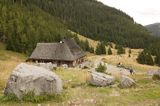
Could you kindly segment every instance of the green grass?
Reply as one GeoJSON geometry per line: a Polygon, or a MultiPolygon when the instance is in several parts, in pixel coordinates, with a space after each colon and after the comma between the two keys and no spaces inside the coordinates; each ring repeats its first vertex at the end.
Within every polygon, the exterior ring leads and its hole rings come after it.
{"type": "Polygon", "coordinates": [[[5,96],[1,96],[0,98],[0,102],[5,103],[10,102],[14,102],[18,103],[22,102],[26,103],[24,102],[39,103],[40,103],[48,101],[61,102],[62,102],[68,99],[69,98],[69,94],[68,96],[67,92],[63,91],[65,92],[63,92],[60,94],[55,95],[45,94],[38,96],[34,95],[34,93],[32,92],[30,92],[25,95],[20,99],[18,99],[15,95],[11,94],[5,96]]]}
{"type": "MultiPolygon", "coordinates": [[[[3,91],[5,87],[5,85],[10,74],[17,64],[21,63],[21,62],[25,61],[26,57],[22,54],[16,53],[10,51],[6,51],[5,49],[5,45],[4,45],[0,43],[0,54],[7,57],[3,57],[3,59],[0,59],[0,106],[37,106],[37,104],[40,104],[46,106],[46,105],[55,106],[66,106],[70,105],[72,106],[74,104],[84,106],[128,106],[133,105],[140,106],[148,104],[146,105],[160,104],[160,81],[155,81],[142,70],[142,71],[139,72],[142,74],[138,74],[131,76],[136,82],[137,87],[133,88],[125,89],[121,89],[118,87],[99,87],[91,86],[88,82],[90,75],[91,74],[86,71],[88,70],[68,69],[58,68],[57,70],[53,70],[63,81],[63,86],[64,90],[62,94],[60,95],[47,95],[35,96],[31,94],[25,95],[23,99],[20,101],[12,95],[8,96],[3,96],[3,91]]],[[[116,79],[116,84],[119,83],[119,78],[116,79]]]]}
{"type": "MultiPolygon", "coordinates": [[[[84,106],[92,105],[93,106],[104,106],[108,105],[113,106],[126,105],[126,106],[135,104],[139,105],[141,105],[137,103],[145,104],[146,102],[144,101],[151,101],[148,103],[157,102],[160,98],[160,82],[158,81],[153,81],[149,76],[143,75],[137,75],[131,76],[138,81],[136,81],[137,85],[136,88],[122,89],[121,89],[117,87],[113,88],[109,87],[100,87],[90,86],[87,81],[89,77],[89,73],[87,71],[83,70],[67,69],[60,68],[55,71],[62,79],[64,83],[64,86],[67,86],[64,90],[66,94],[63,94],[59,97],[46,96],[36,97],[31,95],[25,97],[24,102],[21,103],[25,105],[29,103],[33,103],[32,105],[34,105],[34,103],[39,103],[54,105],[69,105],[75,102],[84,106]],[[118,97],[117,95],[118,92],[118,97]]],[[[11,99],[11,102],[2,102],[2,104],[9,103],[14,103],[14,104],[18,103],[11,99]]]]}

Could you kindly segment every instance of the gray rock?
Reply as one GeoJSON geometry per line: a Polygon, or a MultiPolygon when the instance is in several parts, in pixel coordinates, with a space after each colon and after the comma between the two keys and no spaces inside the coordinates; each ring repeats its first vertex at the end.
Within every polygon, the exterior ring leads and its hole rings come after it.
{"type": "Polygon", "coordinates": [[[95,86],[105,87],[106,86],[112,85],[114,83],[115,79],[113,76],[108,75],[101,73],[95,72],[91,72],[90,83],[91,84],[95,86]]]}
{"type": "Polygon", "coordinates": [[[129,88],[133,86],[135,86],[136,83],[135,82],[132,78],[128,77],[129,76],[122,75],[120,81],[120,86],[123,88],[129,88]]]}
{"type": "Polygon", "coordinates": [[[60,78],[54,73],[44,68],[39,67],[31,65],[28,65],[24,63],[21,63],[16,67],[10,76],[10,77],[6,86],[4,93],[5,95],[9,94],[13,94],[17,96],[19,99],[24,95],[30,92],[32,92],[36,95],[47,94],[57,94],[61,93],[62,89],[62,82],[60,78]]]}

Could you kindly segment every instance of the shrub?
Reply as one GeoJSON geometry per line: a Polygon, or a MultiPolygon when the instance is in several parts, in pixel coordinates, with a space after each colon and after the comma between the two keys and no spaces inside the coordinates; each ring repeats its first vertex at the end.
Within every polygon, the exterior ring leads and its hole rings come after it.
{"type": "Polygon", "coordinates": [[[98,72],[105,73],[105,72],[107,68],[104,63],[104,65],[103,65],[100,63],[98,67],[99,68],[96,68],[97,73],[98,72]]]}
{"type": "Polygon", "coordinates": [[[154,80],[160,80],[160,75],[154,74],[152,78],[154,80]]]}

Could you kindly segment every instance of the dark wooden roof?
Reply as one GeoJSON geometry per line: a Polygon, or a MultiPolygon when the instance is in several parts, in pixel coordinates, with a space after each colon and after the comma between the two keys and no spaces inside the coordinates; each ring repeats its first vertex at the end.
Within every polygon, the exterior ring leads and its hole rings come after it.
{"type": "Polygon", "coordinates": [[[29,60],[32,59],[37,59],[52,60],[58,60],[69,61],[73,61],[77,59],[85,56],[85,52],[78,46],[74,40],[75,39],[71,39],[67,38],[69,39],[64,39],[63,38],[62,43],[38,43],[35,49],[31,55],[29,59],[29,60]]]}

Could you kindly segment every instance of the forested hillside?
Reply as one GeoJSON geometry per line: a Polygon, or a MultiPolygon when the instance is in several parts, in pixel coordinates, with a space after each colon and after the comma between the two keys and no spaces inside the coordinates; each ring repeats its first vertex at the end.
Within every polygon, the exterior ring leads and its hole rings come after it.
{"type": "Polygon", "coordinates": [[[26,54],[30,54],[35,46],[36,46],[37,42],[49,42],[58,41],[64,36],[70,35],[65,26],[57,19],[49,14],[45,12],[39,8],[37,6],[33,5],[26,6],[15,3],[12,2],[15,0],[6,1],[8,0],[0,0],[0,37],[2,41],[6,42],[7,46],[7,49],[15,51],[24,53],[26,54]]]}
{"type": "Polygon", "coordinates": [[[96,1],[97,0],[23,0],[23,4],[28,5],[33,4],[39,7],[43,10],[52,15],[57,17],[61,20],[62,20],[65,25],[67,25],[69,29],[75,32],[79,33],[95,40],[100,40],[105,42],[109,41],[117,43],[122,45],[131,47],[136,48],[145,47],[149,42],[149,34],[147,30],[143,27],[140,25],[135,23],[131,17],[120,11],[110,7],[106,6],[101,3],[96,1]]]}
{"type": "Polygon", "coordinates": [[[156,24],[152,24],[145,26],[154,36],[156,36],[160,37],[160,23],[154,23],[156,24]]]}

